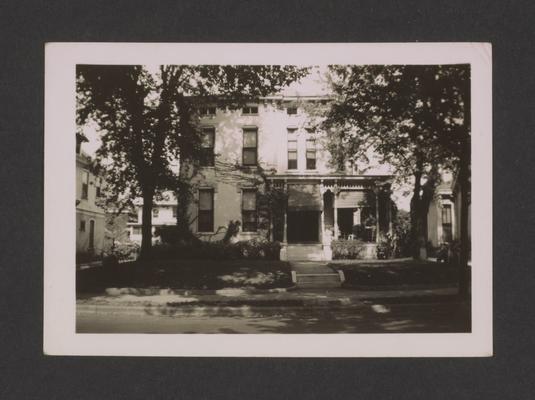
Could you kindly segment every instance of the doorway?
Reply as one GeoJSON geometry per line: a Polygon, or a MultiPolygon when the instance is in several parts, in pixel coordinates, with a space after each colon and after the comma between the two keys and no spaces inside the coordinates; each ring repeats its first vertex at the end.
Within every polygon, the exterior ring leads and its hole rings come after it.
{"type": "Polygon", "coordinates": [[[321,212],[317,211],[289,211],[287,214],[287,239],[289,243],[305,243],[309,242],[314,243],[319,243],[319,220],[321,212]]]}

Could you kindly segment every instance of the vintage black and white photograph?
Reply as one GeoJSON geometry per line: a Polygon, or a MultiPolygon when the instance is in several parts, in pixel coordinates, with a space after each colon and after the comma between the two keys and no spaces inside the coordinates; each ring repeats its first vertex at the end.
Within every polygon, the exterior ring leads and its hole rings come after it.
{"type": "MultiPolygon", "coordinates": [[[[469,59],[456,59],[437,62],[345,62],[321,58],[314,49],[306,48],[315,54],[315,62],[281,62],[278,57],[247,63],[246,56],[234,62],[169,62],[148,57],[142,62],[74,62],[71,75],[72,105],[62,116],[75,124],[61,157],[76,157],[72,171],[75,198],[65,212],[75,214],[70,227],[72,294],[75,335],[142,334],[153,342],[159,334],[213,337],[313,334],[329,334],[328,340],[337,342],[337,334],[381,334],[385,341],[392,334],[473,334],[474,290],[488,281],[477,281],[476,267],[490,274],[492,265],[472,265],[472,242],[472,186],[474,122],[474,68],[469,59]]],[[[490,131],[484,138],[490,145],[490,131]]],[[[348,45],[347,52],[359,50],[348,45]]]]}

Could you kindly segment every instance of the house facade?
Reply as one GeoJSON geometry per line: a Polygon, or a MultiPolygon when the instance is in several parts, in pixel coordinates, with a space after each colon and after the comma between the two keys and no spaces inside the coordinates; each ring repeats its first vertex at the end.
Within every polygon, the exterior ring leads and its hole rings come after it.
{"type": "Polygon", "coordinates": [[[82,151],[82,147],[83,137],[77,135],[76,158],[76,254],[84,254],[97,255],[103,252],[105,244],[105,213],[97,204],[97,200],[100,195],[102,184],[102,179],[93,173],[91,167],[91,158],[82,151]]]}
{"type": "Polygon", "coordinates": [[[261,99],[238,110],[232,110],[207,107],[202,111],[201,123],[202,135],[202,154],[192,178],[194,188],[193,199],[188,210],[191,217],[191,231],[204,240],[221,240],[230,221],[240,221],[241,225],[237,240],[263,239],[281,241],[281,259],[332,259],[331,242],[339,239],[360,240],[369,244],[369,251],[365,251],[371,259],[375,256],[375,247],[381,236],[391,230],[390,175],[372,174],[359,174],[349,165],[343,170],[335,170],[330,164],[330,155],[325,146],[326,138],[308,112],[308,105],[328,100],[320,97],[302,97],[296,98],[279,96],[261,99]]]}

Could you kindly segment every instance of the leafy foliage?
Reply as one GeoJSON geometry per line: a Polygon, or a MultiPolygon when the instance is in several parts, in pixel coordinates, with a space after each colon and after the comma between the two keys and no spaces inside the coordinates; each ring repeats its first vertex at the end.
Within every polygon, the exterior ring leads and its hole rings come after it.
{"type": "Polygon", "coordinates": [[[403,183],[411,182],[413,186],[413,195],[411,203],[411,222],[413,243],[425,246],[425,231],[427,211],[435,189],[441,179],[441,170],[457,170],[463,161],[465,166],[469,161],[469,154],[466,150],[470,142],[470,70],[468,65],[382,65],[348,66],[330,66],[334,98],[323,126],[329,134],[329,148],[333,156],[333,164],[340,166],[350,159],[360,165],[368,163],[371,154],[379,155],[382,162],[387,163],[395,169],[396,177],[403,183]]]}
{"type": "MultiPolygon", "coordinates": [[[[97,152],[97,159],[106,172],[109,187],[116,197],[126,193],[130,199],[140,196],[144,199],[142,254],[150,251],[151,243],[150,234],[152,202],[154,195],[165,189],[177,190],[182,206],[180,210],[186,210],[185,204],[190,200],[189,195],[190,181],[193,174],[190,161],[197,158],[200,147],[200,138],[198,126],[199,106],[209,103],[222,107],[236,108],[249,100],[276,92],[285,86],[307,74],[307,69],[293,66],[201,65],[163,65],[153,72],[140,65],[77,65],[77,123],[79,134],[90,120],[96,122],[100,132],[101,146],[97,152]],[[180,173],[176,174],[176,160],[180,161],[180,173]]],[[[183,215],[177,219],[183,223],[188,219],[183,215]]]]}

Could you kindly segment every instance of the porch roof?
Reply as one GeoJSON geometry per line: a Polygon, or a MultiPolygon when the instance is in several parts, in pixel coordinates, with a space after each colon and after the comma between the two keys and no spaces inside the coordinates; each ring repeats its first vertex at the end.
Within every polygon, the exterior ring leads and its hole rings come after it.
{"type": "Polygon", "coordinates": [[[320,181],[322,180],[333,181],[331,180],[340,181],[381,181],[385,182],[390,180],[394,177],[391,175],[364,175],[342,174],[277,174],[275,175],[270,175],[266,177],[267,179],[281,181],[310,180],[316,180],[320,181]]]}

